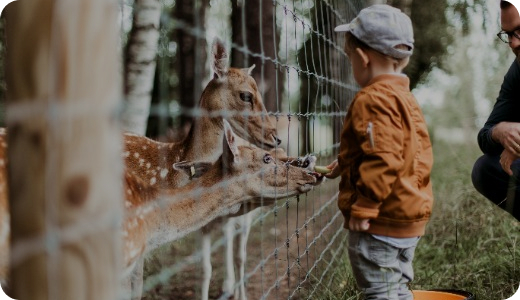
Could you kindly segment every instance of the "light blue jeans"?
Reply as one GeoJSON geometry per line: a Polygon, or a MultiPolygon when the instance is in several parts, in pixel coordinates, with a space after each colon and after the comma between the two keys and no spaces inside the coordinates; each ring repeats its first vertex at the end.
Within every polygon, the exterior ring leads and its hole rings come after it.
{"type": "Polygon", "coordinates": [[[413,280],[414,274],[412,265],[415,249],[417,244],[407,248],[398,248],[375,238],[369,233],[349,231],[349,241],[348,252],[351,265],[355,279],[366,300],[413,300],[413,296],[407,285],[413,280]]]}

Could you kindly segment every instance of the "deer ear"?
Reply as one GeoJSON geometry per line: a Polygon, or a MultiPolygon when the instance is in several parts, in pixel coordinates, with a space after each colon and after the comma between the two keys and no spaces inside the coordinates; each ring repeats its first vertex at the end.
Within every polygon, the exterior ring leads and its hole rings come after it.
{"type": "Polygon", "coordinates": [[[227,120],[223,119],[224,131],[223,154],[224,163],[231,165],[239,162],[239,152],[238,147],[236,141],[235,135],[230,125],[227,120]]]}
{"type": "Polygon", "coordinates": [[[244,68],[240,70],[243,72],[243,73],[248,75],[251,76],[252,72],[255,67],[255,65],[254,63],[251,67],[247,68],[244,68]]]}
{"type": "Polygon", "coordinates": [[[191,179],[200,177],[204,174],[211,168],[212,164],[213,163],[207,162],[198,162],[184,161],[177,163],[173,164],[173,167],[175,170],[184,171],[191,179]]]}
{"type": "Polygon", "coordinates": [[[213,43],[212,48],[212,68],[215,74],[215,77],[222,78],[226,76],[228,72],[228,55],[225,48],[223,43],[220,39],[216,38],[213,43]]]}
{"type": "Polygon", "coordinates": [[[255,68],[255,64],[254,64],[249,68],[248,69],[248,75],[251,75],[254,68],[255,68]]]}

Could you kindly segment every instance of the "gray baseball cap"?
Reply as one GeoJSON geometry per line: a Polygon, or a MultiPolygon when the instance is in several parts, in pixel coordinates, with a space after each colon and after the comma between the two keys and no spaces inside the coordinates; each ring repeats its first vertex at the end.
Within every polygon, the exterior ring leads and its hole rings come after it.
{"type": "Polygon", "coordinates": [[[350,23],[337,26],[335,29],[336,32],[350,32],[361,41],[376,50],[382,53],[395,58],[402,59],[411,56],[413,51],[413,45],[414,41],[412,24],[409,17],[398,9],[388,5],[377,4],[363,9],[359,12],[357,17],[353,19],[350,23]],[[398,45],[404,45],[408,46],[409,50],[399,49],[395,47],[398,45]]]}

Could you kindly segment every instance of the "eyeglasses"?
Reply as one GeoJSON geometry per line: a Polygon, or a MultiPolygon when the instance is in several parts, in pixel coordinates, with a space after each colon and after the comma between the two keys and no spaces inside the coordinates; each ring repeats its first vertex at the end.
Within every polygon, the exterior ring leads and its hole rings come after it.
{"type": "Polygon", "coordinates": [[[500,31],[497,35],[498,38],[505,43],[511,43],[511,40],[513,36],[518,39],[520,40],[520,29],[517,29],[513,31],[500,31]]]}

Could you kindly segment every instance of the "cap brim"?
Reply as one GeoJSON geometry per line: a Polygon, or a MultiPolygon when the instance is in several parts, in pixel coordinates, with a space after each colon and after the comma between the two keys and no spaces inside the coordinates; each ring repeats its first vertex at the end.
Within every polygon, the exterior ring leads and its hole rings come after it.
{"type": "Polygon", "coordinates": [[[350,23],[346,24],[343,24],[336,27],[335,27],[334,31],[337,32],[345,32],[350,31],[350,23]]]}

